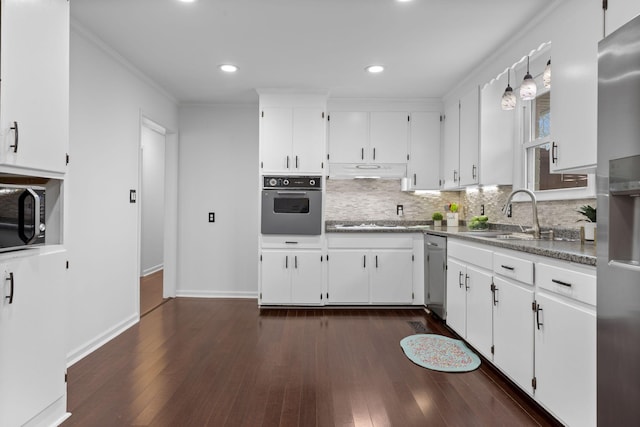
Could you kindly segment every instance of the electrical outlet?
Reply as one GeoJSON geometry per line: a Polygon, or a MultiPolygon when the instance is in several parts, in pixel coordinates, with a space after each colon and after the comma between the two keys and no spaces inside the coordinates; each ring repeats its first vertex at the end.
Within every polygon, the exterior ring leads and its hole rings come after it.
{"type": "Polygon", "coordinates": [[[403,214],[403,205],[399,204],[397,206],[397,215],[402,216],[403,214]]]}
{"type": "Polygon", "coordinates": [[[213,212],[209,212],[208,215],[208,219],[209,223],[211,223],[215,222],[215,213],[213,212]]]}
{"type": "Polygon", "coordinates": [[[483,204],[481,204],[480,215],[485,215],[485,205],[483,204]]]}
{"type": "Polygon", "coordinates": [[[507,208],[507,217],[510,218],[512,217],[512,204],[509,204],[507,208]]]}
{"type": "Polygon", "coordinates": [[[130,189],[130,203],[136,203],[137,198],[136,194],[136,190],[134,189],[130,189]]]}

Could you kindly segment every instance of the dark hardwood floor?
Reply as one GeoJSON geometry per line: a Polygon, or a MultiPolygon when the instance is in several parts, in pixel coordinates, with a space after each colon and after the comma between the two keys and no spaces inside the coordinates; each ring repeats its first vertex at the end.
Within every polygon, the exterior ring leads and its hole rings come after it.
{"type": "Polygon", "coordinates": [[[140,315],[143,316],[159,306],[164,302],[163,295],[163,269],[148,275],[140,278],[140,315]]]}
{"type": "Polygon", "coordinates": [[[441,373],[418,367],[405,357],[399,345],[401,338],[415,333],[408,321],[423,321],[430,332],[452,335],[440,324],[420,309],[278,309],[258,310],[256,300],[180,299],[170,300],[141,319],[140,323],[69,368],[68,408],[73,415],[62,426],[420,426],[516,426],[549,425],[554,421],[519,396],[484,363],[479,370],[467,373],[441,373]]]}

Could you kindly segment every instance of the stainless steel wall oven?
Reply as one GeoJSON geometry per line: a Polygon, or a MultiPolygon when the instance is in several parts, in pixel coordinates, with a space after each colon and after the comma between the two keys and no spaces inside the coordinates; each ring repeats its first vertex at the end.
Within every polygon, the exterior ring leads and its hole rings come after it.
{"type": "Polygon", "coordinates": [[[322,193],[321,176],[263,176],[261,220],[261,234],[304,235],[320,235],[322,230],[322,193]]]}

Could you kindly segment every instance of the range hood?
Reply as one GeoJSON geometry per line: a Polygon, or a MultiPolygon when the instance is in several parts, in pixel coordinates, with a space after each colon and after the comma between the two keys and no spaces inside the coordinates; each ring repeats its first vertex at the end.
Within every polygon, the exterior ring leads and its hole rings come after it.
{"type": "Polygon", "coordinates": [[[355,179],[359,178],[382,179],[400,179],[406,177],[407,164],[355,164],[329,163],[329,179],[355,179]]]}

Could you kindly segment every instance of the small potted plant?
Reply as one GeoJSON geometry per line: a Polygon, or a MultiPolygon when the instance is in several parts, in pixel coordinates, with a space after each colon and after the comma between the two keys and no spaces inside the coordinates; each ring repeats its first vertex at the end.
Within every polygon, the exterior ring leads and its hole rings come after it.
{"type": "Polygon", "coordinates": [[[585,219],[581,219],[578,221],[585,221],[584,230],[584,234],[585,240],[593,241],[595,239],[596,219],[597,219],[596,212],[596,208],[589,205],[583,205],[576,211],[585,217],[585,219]]]}
{"type": "Polygon", "coordinates": [[[446,217],[447,223],[447,227],[456,227],[459,225],[459,221],[458,212],[459,208],[458,204],[454,203],[451,203],[447,206],[448,210],[446,217]]]}
{"type": "Polygon", "coordinates": [[[433,225],[436,227],[440,227],[442,226],[443,214],[439,212],[434,212],[432,215],[433,225]]]}

